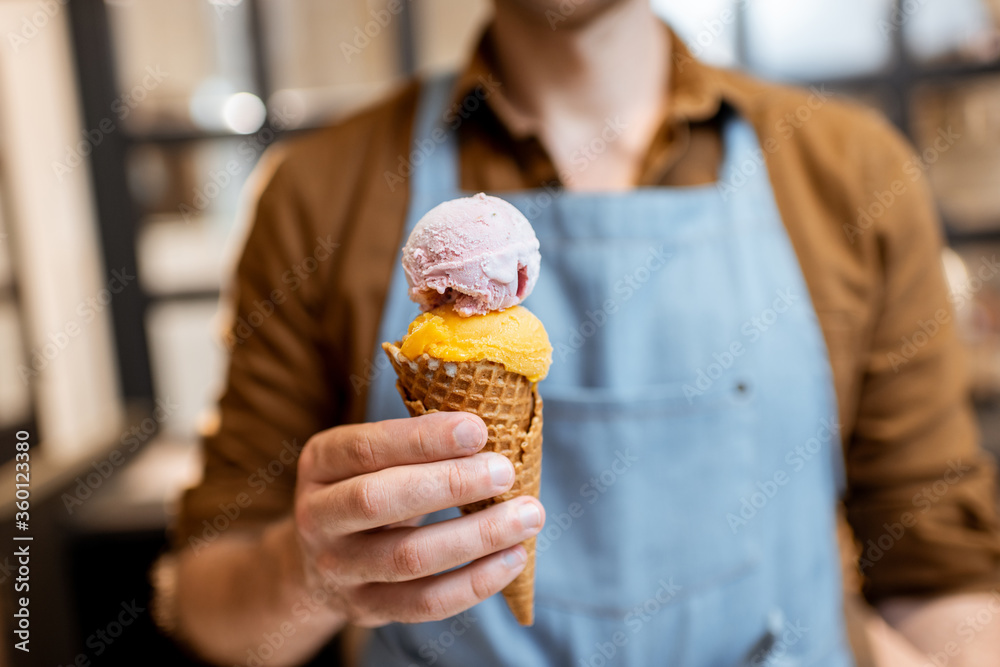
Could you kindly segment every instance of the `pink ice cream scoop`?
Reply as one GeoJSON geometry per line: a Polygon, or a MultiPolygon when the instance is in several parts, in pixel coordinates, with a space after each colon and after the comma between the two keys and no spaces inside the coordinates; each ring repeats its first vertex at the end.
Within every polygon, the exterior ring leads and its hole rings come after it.
{"type": "Polygon", "coordinates": [[[538,278],[540,263],[539,243],[529,222],[514,206],[499,198],[480,193],[474,196],[443,202],[424,215],[415,226],[403,250],[402,263],[410,288],[410,298],[419,304],[424,311],[449,303],[464,317],[514,307],[530,294],[538,278]]]}

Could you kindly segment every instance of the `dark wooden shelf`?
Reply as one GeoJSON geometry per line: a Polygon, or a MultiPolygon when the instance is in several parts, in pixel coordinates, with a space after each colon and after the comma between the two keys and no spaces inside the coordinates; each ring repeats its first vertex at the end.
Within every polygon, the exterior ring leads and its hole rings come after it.
{"type": "Polygon", "coordinates": [[[957,245],[990,242],[1000,242],[1000,222],[996,228],[992,228],[977,230],[959,230],[947,228],[945,233],[947,241],[951,245],[957,245]]]}
{"type": "Polygon", "coordinates": [[[807,82],[804,85],[825,85],[835,88],[864,89],[875,88],[884,89],[888,81],[899,75],[900,70],[904,70],[907,81],[904,87],[911,87],[916,84],[951,79],[961,79],[992,75],[1000,75],[1000,61],[985,63],[955,63],[925,64],[907,60],[902,64],[898,63],[880,72],[856,76],[837,77],[807,82]]]}
{"type": "Polygon", "coordinates": [[[206,131],[194,129],[185,129],[127,133],[122,134],[126,141],[131,144],[146,143],[177,144],[219,140],[247,140],[258,135],[266,129],[270,130],[276,138],[298,134],[322,128],[326,125],[326,120],[315,124],[306,124],[292,128],[278,129],[267,123],[257,131],[248,134],[220,131],[206,131]]]}
{"type": "Polygon", "coordinates": [[[993,61],[984,63],[965,63],[961,62],[921,65],[915,66],[914,74],[917,79],[929,80],[969,78],[987,75],[1000,75],[1000,61],[993,61]]]}
{"type": "Polygon", "coordinates": [[[188,302],[214,300],[218,300],[221,294],[221,290],[217,289],[205,289],[203,290],[190,290],[158,293],[152,292],[147,292],[146,296],[149,304],[159,304],[175,302],[188,302]]]}
{"type": "Polygon", "coordinates": [[[129,143],[157,143],[170,144],[217,140],[230,140],[251,137],[257,133],[244,134],[221,131],[208,131],[193,129],[180,129],[176,130],[168,130],[132,133],[127,132],[123,135],[129,143]]]}

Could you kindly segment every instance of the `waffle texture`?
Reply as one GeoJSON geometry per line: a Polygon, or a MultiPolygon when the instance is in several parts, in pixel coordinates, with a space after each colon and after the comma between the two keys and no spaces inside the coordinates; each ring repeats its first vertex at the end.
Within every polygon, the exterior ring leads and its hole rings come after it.
{"type": "MultiPolygon", "coordinates": [[[[397,344],[383,343],[383,347],[398,376],[397,386],[411,417],[438,411],[466,411],[479,415],[487,426],[488,440],[483,450],[502,454],[510,460],[515,470],[515,481],[511,489],[502,495],[461,507],[462,514],[468,514],[521,495],[539,496],[541,476],[543,405],[537,391],[537,386],[522,375],[509,372],[501,365],[488,361],[464,362],[446,362],[424,355],[412,361],[402,355],[397,344]]],[[[533,618],[534,582],[536,553],[536,538],[523,542],[528,556],[524,570],[502,592],[520,625],[532,625],[533,618]]]]}

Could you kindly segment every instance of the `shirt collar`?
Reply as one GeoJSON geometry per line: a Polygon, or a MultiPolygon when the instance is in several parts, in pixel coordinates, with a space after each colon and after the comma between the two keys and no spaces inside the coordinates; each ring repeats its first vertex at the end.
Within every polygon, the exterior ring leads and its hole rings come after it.
{"type": "MultiPolygon", "coordinates": [[[[669,26],[662,24],[670,36],[670,79],[661,127],[676,127],[711,119],[718,113],[725,96],[722,86],[721,73],[697,60],[686,46],[669,26]]],[[[490,26],[486,25],[471,58],[460,72],[453,86],[450,99],[452,109],[459,109],[471,93],[483,99],[493,113],[514,139],[523,139],[538,136],[538,120],[522,113],[513,106],[506,95],[502,82],[496,72],[490,26]]]]}

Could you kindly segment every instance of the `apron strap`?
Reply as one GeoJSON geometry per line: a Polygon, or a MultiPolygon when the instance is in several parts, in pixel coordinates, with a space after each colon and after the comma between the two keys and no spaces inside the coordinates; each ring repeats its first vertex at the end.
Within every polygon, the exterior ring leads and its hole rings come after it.
{"type": "Polygon", "coordinates": [[[717,175],[717,184],[722,192],[726,186],[731,186],[739,192],[747,182],[754,180],[765,183],[766,191],[770,192],[770,186],[767,182],[764,161],[764,154],[753,126],[732,108],[724,107],[723,111],[722,126],[723,154],[717,175]]]}
{"type": "Polygon", "coordinates": [[[457,74],[450,72],[430,77],[423,82],[414,127],[412,149],[409,158],[413,171],[411,184],[415,193],[429,193],[450,190],[457,191],[459,186],[457,149],[454,128],[449,126],[460,120],[460,115],[452,119],[444,117],[457,74]]]}
{"type": "MultiPolygon", "coordinates": [[[[448,114],[447,105],[457,77],[457,73],[449,72],[426,78],[422,85],[415,119],[411,153],[408,157],[413,170],[411,183],[414,191],[422,194],[449,191],[459,192],[460,184],[456,130],[462,121],[461,114],[448,114]]],[[[723,122],[723,157],[718,174],[719,184],[727,183],[732,175],[742,172],[744,176],[757,177],[764,172],[763,157],[755,132],[749,123],[730,109],[723,122]]]]}
{"type": "MultiPolygon", "coordinates": [[[[440,202],[436,199],[442,192],[455,193],[460,192],[459,163],[455,130],[462,121],[461,114],[447,114],[447,106],[457,75],[451,72],[427,78],[422,87],[414,125],[413,148],[409,157],[413,169],[412,182],[413,194],[429,197],[427,208],[440,202]]],[[[730,107],[723,111],[723,156],[717,178],[718,191],[724,200],[734,197],[751,211],[769,213],[780,220],[780,214],[774,201],[765,163],[765,155],[753,126],[730,107]]],[[[840,496],[846,491],[846,473],[842,449],[836,446],[832,451],[835,486],[840,496]]],[[[406,234],[410,230],[425,210],[418,214],[408,216],[406,234]]],[[[423,197],[417,197],[413,201],[423,201],[423,197]]]]}

